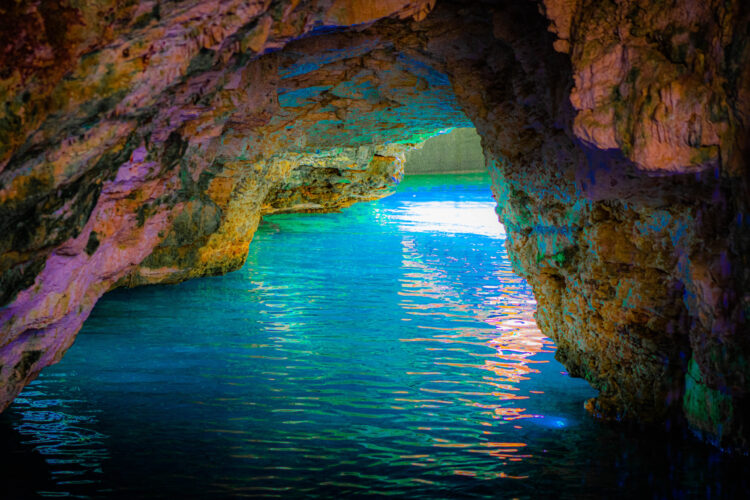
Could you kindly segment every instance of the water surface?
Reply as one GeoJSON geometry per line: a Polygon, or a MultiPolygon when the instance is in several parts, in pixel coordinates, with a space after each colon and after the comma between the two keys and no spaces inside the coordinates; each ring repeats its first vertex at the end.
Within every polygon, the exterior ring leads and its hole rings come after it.
{"type": "Polygon", "coordinates": [[[554,357],[554,345],[534,326],[535,303],[528,284],[511,272],[486,175],[408,177],[394,196],[337,213],[269,216],[258,231],[245,268],[225,276],[195,280],[179,285],[115,291],[102,298],[62,363],[47,369],[0,418],[0,437],[4,444],[2,483],[8,497],[43,496],[149,498],[329,497],[378,496],[425,498],[486,497],[510,498],[691,497],[734,497],[745,493],[749,483],[740,474],[748,462],[725,457],[693,441],[598,423],[583,412],[583,402],[596,394],[584,381],[570,378],[554,357]]]}

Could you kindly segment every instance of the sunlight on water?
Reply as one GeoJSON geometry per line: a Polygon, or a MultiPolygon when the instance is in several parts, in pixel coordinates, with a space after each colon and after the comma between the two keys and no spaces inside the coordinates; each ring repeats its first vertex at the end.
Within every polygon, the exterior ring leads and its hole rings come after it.
{"type": "Polygon", "coordinates": [[[505,232],[496,215],[494,202],[472,202],[437,201],[433,202],[403,202],[398,211],[377,212],[378,219],[385,223],[396,222],[399,230],[405,232],[427,232],[449,234],[454,234],[458,233],[482,235],[494,238],[504,238],[505,232]]]}
{"type": "MultiPolygon", "coordinates": [[[[458,404],[482,408],[487,420],[486,426],[492,426],[491,420],[500,419],[505,421],[534,417],[524,413],[524,408],[508,407],[508,402],[523,400],[529,397],[517,395],[520,381],[528,380],[528,375],[540,372],[528,365],[536,363],[547,363],[542,359],[534,359],[535,354],[553,352],[551,343],[536,327],[532,316],[535,302],[512,283],[523,286],[523,281],[513,275],[508,267],[502,266],[492,274],[496,280],[475,290],[476,296],[482,298],[475,304],[461,300],[462,292],[449,282],[444,274],[426,264],[413,239],[403,238],[403,267],[410,269],[402,283],[403,291],[398,293],[404,297],[400,304],[407,315],[417,316],[418,328],[427,331],[423,337],[405,339],[401,341],[425,343],[433,357],[436,370],[446,367],[469,369],[468,383],[476,387],[475,380],[487,389],[479,392],[461,390],[460,381],[435,379],[432,388],[423,387],[421,391],[455,396],[458,404]],[[466,363],[456,363],[455,353],[458,349],[477,359],[466,363]],[[496,404],[483,404],[471,396],[490,396],[496,399],[496,404]],[[455,326],[439,326],[447,316],[455,326]],[[476,319],[486,323],[487,328],[474,326],[476,319]],[[489,375],[474,370],[488,371],[489,375]]],[[[471,448],[471,443],[442,443],[435,446],[471,448]]],[[[468,216],[457,207],[458,216],[449,219],[454,224],[468,216]]],[[[417,373],[417,375],[443,375],[442,371],[417,373]]],[[[511,449],[497,455],[504,457],[519,450],[511,449]]],[[[473,452],[492,454],[492,450],[472,449],[473,452]]],[[[442,404],[453,404],[453,401],[431,400],[442,404]]],[[[513,443],[514,448],[526,447],[524,443],[513,443]]],[[[439,225],[440,219],[435,216],[435,223],[439,225]]],[[[488,443],[477,443],[484,447],[488,443]]]]}
{"type": "Polygon", "coordinates": [[[0,418],[0,435],[9,450],[1,482],[21,499],[30,495],[129,498],[348,497],[353,495],[434,498],[479,497],[600,496],[624,491],[679,497],[698,488],[727,492],[727,464],[696,447],[685,448],[594,422],[581,407],[594,393],[584,381],[571,379],[554,359],[554,345],[537,329],[533,316],[536,305],[528,285],[511,270],[485,175],[417,177],[405,180],[396,195],[377,202],[357,205],[341,213],[270,216],[258,230],[244,269],[226,276],[195,280],[178,285],[114,291],[101,300],[63,362],[46,370],[0,418]]]}

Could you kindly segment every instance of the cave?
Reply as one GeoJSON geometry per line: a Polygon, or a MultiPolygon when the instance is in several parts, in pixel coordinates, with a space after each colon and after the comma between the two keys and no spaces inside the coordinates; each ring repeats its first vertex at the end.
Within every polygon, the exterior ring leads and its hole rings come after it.
{"type": "Polygon", "coordinates": [[[746,455],[750,446],[750,218],[749,214],[750,8],[743,1],[595,2],[580,0],[495,1],[429,0],[207,1],[110,0],[83,5],[61,2],[19,2],[0,7],[0,86],[3,105],[0,117],[0,408],[4,409],[44,368],[61,360],[99,299],[109,291],[225,274],[242,268],[263,215],[330,212],[388,195],[402,177],[405,154],[427,139],[453,128],[477,128],[513,271],[528,282],[537,301],[536,322],[557,347],[556,357],[572,376],[583,378],[599,393],[584,404],[592,419],[659,430],[680,430],[680,440],[704,441],[728,456],[746,455]]]}

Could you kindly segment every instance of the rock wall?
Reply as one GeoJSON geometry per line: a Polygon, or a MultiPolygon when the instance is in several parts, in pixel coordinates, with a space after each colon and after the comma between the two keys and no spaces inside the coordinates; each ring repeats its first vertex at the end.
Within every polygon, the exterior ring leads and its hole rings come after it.
{"type": "Polygon", "coordinates": [[[594,359],[584,346],[606,341],[612,353],[630,344],[624,354],[630,376],[609,376],[592,411],[625,417],[630,409],[620,402],[640,393],[657,420],[664,411],[684,415],[692,428],[724,448],[749,449],[750,323],[750,289],[748,203],[748,114],[750,107],[748,56],[748,5],[743,2],[701,2],[685,0],[675,2],[544,2],[554,30],[560,36],[555,48],[571,55],[574,84],[569,98],[576,112],[572,130],[587,151],[589,173],[579,181],[585,197],[595,202],[576,240],[578,262],[563,264],[564,284],[579,283],[574,292],[555,292],[555,285],[540,286],[574,316],[589,317],[577,312],[594,305],[603,321],[592,328],[566,318],[563,311],[542,310],[539,317],[553,329],[570,330],[566,356],[583,371],[597,365],[607,372],[622,371],[622,355],[607,363],[594,359]],[[655,371],[643,378],[644,355],[651,357],[655,371]],[[589,276],[614,276],[620,269],[620,280],[589,282],[589,276]],[[612,332],[611,338],[600,335],[604,331],[612,332]]]}
{"type": "Polygon", "coordinates": [[[43,2],[4,7],[0,32],[7,49],[0,57],[0,180],[0,406],[5,406],[41,369],[62,356],[98,298],[112,287],[177,281],[239,268],[263,212],[330,210],[387,193],[402,173],[404,150],[445,128],[475,126],[482,140],[514,269],[531,283],[538,301],[537,322],[558,344],[558,356],[572,374],[584,377],[601,392],[587,407],[599,418],[685,425],[725,449],[750,450],[750,327],[750,227],[747,117],[750,110],[750,8],[740,1],[606,2],[575,0],[486,4],[468,1],[202,1],[164,2],[126,0],[52,9],[43,2]]]}
{"type": "Polygon", "coordinates": [[[410,150],[406,153],[404,170],[406,174],[426,174],[472,172],[481,172],[487,170],[480,137],[473,128],[459,128],[431,138],[426,141],[422,145],[410,150]]]}
{"type": "MultiPolygon", "coordinates": [[[[748,393],[750,341],[748,319],[750,295],[747,152],[750,72],[748,68],[748,6],[741,2],[696,2],[687,0],[655,5],[651,2],[545,2],[537,7],[548,19],[537,18],[530,3],[498,6],[488,13],[463,11],[471,54],[449,43],[433,49],[444,58],[458,97],[483,139],[501,216],[508,233],[507,247],[516,271],[529,280],[538,301],[537,321],[558,346],[557,356],[573,374],[586,378],[601,394],[586,406],[598,418],[687,426],[722,449],[747,450],[750,444],[748,393]],[[542,24],[557,37],[548,39],[541,32],[542,24]],[[491,27],[479,20],[491,17],[491,27]]],[[[441,5],[424,23],[438,20],[441,5]]]]}

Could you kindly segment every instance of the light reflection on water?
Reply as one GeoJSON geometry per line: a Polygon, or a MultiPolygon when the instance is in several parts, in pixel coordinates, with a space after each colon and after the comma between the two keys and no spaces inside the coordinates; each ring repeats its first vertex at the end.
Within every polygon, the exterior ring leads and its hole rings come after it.
{"type": "MultiPolygon", "coordinates": [[[[458,288],[465,284],[452,284],[446,274],[426,263],[414,239],[406,236],[402,240],[403,268],[410,270],[401,281],[402,286],[400,307],[410,316],[416,316],[418,330],[428,330],[424,336],[400,340],[423,343],[433,359],[436,371],[408,373],[416,376],[429,377],[429,383],[419,389],[423,392],[438,395],[444,399],[408,400],[423,408],[443,404],[455,404],[482,409],[483,425],[491,428],[495,419],[502,422],[535,417],[520,406],[529,395],[519,395],[520,383],[540,371],[528,365],[549,362],[534,355],[553,352],[551,343],[536,326],[532,316],[535,305],[522,280],[512,274],[507,262],[499,262],[491,277],[496,279],[487,284],[477,283],[470,293],[478,300],[472,301],[461,300],[467,290],[458,288]],[[465,378],[458,380],[451,376],[451,369],[469,370],[465,378]],[[456,362],[456,351],[472,357],[466,362],[456,362]],[[490,397],[490,404],[477,401],[475,396],[490,397]],[[445,318],[450,319],[450,326],[445,326],[445,318]]],[[[485,453],[501,459],[521,459],[530,456],[523,453],[526,443],[498,443],[482,441],[458,442],[435,438],[439,448],[460,448],[473,453],[485,453]]],[[[484,235],[490,235],[489,227],[462,213],[460,205],[451,204],[450,226],[455,226],[462,220],[469,220],[468,227],[482,227],[484,235]]],[[[474,212],[480,206],[491,213],[495,205],[475,203],[469,209],[474,212]]],[[[441,228],[440,221],[429,220],[429,228],[441,228]]],[[[494,473],[497,477],[505,477],[502,471],[494,473]]],[[[424,223],[427,217],[421,217],[418,223],[424,223]]],[[[501,231],[495,231],[494,237],[500,237],[501,231]]],[[[435,202],[424,205],[436,206],[435,202]]]]}
{"type": "Polygon", "coordinates": [[[79,391],[77,387],[68,385],[75,380],[75,375],[62,372],[55,372],[33,381],[15,401],[12,409],[21,415],[14,425],[15,429],[24,439],[24,444],[43,456],[49,467],[50,478],[47,484],[54,485],[49,491],[39,484],[35,491],[42,496],[59,496],[68,489],[78,489],[82,487],[100,492],[105,490],[98,487],[101,483],[102,465],[109,457],[105,442],[107,436],[96,430],[98,410],[87,405],[84,399],[69,399],[51,398],[47,396],[48,386],[65,385],[70,397],[79,391]]]}
{"type": "Polygon", "coordinates": [[[442,200],[440,201],[403,201],[397,211],[391,210],[380,211],[376,212],[377,220],[387,224],[396,223],[398,230],[405,233],[418,232],[445,234],[470,234],[487,236],[491,238],[504,239],[505,234],[503,226],[498,223],[498,218],[495,212],[495,203],[491,201],[460,201],[442,200]]]}
{"type": "Polygon", "coordinates": [[[584,381],[570,379],[553,357],[554,345],[534,326],[535,303],[526,282],[511,273],[485,175],[408,178],[395,196],[373,203],[356,205],[342,214],[273,216],[259,229],[245,267],[237,273],[170,286],[115,291],[100,302],[64,361],[46,370],[0,418],[0,438],[13,442],[12,456],[37,465],[0,468],[9,477],[0,478],[11,491],[38,491],[47,496],[220,498],[379,495],[428,498],[475,497],[599,496],[627,490],[659,496],[680,496],[699,487],[728,492],[726,463],[700,448],[678,448],[596,423],[583,413],[582,402],[594,394],[584,381]]]}

